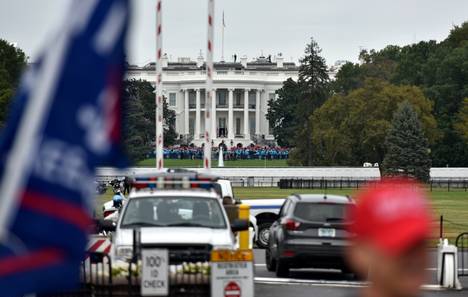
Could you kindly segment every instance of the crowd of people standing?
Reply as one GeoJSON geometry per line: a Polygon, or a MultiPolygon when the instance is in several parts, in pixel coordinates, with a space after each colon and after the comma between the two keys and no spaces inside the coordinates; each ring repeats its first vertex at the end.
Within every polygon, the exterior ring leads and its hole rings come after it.
{"type": "MultiPolygon", "coordinates": [[[[269,160],[288,159],[289,155],[289,148],[274,146],[266,146],[252,145],[244,147],[232,147],[228,148],[224,143],[217,147],[213,147],[213,153],[218,154],[221,146],[223,149],[223,155],[225,160],[243,160],[252,159],[269,160]]],[[[164,159],[203,159],[203,147],[187,146],[175,146],[164,148],[164,159]]]]}

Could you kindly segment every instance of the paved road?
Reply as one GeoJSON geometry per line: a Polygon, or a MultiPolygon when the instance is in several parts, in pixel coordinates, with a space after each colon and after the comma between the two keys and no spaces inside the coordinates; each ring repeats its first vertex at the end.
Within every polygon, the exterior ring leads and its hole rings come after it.
{"type": "MultiPolygon", "coordinates": [[[[293,270],[291,273],[291,280],[282,279],[278,279],[273,272],[267,271],[265,263],[265,255],[264,250],[256,249],[254,251],[255,256],[256,296],[267,296],[271,297],[282,296],[298,297],[303,296],[315,296],[334,297],[357,296],[359,287],[364,285],[364,283],[356,281],[349,275],[344,275],[338,270],[327,270],[309,269],[293,270]]],[[[428,268],[428,273],[429,277],[428,284],[437,284],[436,259],[437,254],[435,250],[430,250],[431,262],[428,268]]],[[[468,296],[467,290],[463,291],[434,291],[428,290],[424,292],[423,296],[468,296]]],[[[465,288],[468,288],[468,278],[466,278],[461,281],[465,288]]]]}
{"type": "MultiPolygon", "coordinates": [[[[312,296],[327,297],[352,297],[359,296],[358,289],[355,288],[341,287],[308,286],[304,285],[272,285],[256,284],[255,289],[255,295],[261,297],[282,297],[286,296],[291,297],[307,296],[308,297],[312,296]]],[[[467,290],[463,291],[442,291],[432,292],[424,291],[422,297],[458,297],[467,296],[467,290]]]]}

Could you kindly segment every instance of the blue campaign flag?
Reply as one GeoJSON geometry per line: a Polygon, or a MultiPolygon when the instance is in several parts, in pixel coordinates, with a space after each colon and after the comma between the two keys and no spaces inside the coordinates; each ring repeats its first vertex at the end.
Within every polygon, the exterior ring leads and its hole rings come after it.
{"type": "Polygon", "coordinates": [[[124,75],[125,61],[124,47],[129,19],[129,0],[77,0],[72,3],[70,11],[57,36],[48,43],[44,52],[37,61],[24,75],[13,104],[10,116],[0,142],[0,296],[22,296],[28,293],[46,293],[72,288],[79,281],[79,265],[84,255],[92,205],[91,200],[94,196],[93,181],[96,166],[105,165],[122,166],[125,159],[121,152],[121,83],[124,75]]]}

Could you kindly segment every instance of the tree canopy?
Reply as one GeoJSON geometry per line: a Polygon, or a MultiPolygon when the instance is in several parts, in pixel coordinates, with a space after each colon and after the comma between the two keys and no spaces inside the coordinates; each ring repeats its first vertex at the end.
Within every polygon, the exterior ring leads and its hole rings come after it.
{"type": "Polygon", "coordinates": [[[384,174],[392,176],[400,176],[400,175],[412,177],[424,182],[429,181],[431,164],[430,151],[427,138],[425,137],[423,129],[417,113],[409,101],[404,101],[399,104],[398,108],[394,114],[391,125],[385,140],[385,145],[386,153],[382,165],[384,174]]]}
{"type": "Polygon", "coordinates": [[[271,99],[268,103],[268,112],[266,116],[269,121],[270,126],[273,127],[273,134],[277,142],[281,146],[291,146],[293,143],[293,136],[297,130],[296,111],[297,104],[301,95],[301,86],[297,82],[290,78],[283,83],[283,87],[277,91],[278,99],[271,99]]]}
{"type": "MultiPolygon", "coordinates": [[[[148,153],[153,149],[153,144],[155,136],[155,89],[150,82],[141,80],[127,80],[124,84],[124,100],[125,104],[124,109],[124,139],[128,155],[132,161],[139,161],[145,158],[148,153]]],[[[166,98],[164,98],[164,107],[163,111],[164,121],[164,141],[165,145],[172,145],[176,142],[177,134],[175,131],[175,112],[169,109],[166,98]]]]}
{"type": "Polygon", "coordinates": [[[468,21],[459,26],[454,26],[447,38],[443,42],[425,41],[401,47],[390,45],[381,50],[362,51],[360,55],[360,64],[348,63],[340,69],[333,84],[333,91],[338,94],[347,94],[362,87],[367,79],[379,79],[398,86],[416,86],[423,92],[424,96],[432,102],[434,115],[437,125],[434,133],[441,136],[433,140],[429,134],[432,162],[434,166],[468,166],[468,151],[465,140],[460,132],[460,112],[464,105],[463,100],[468,97],[468,21]]]}
{"type": "Polygon", "coordinates": [[[0,127],[3,127],[8,113],[8,109],[11,100],[15,92],[20,79],[21,74],[27,63],[26,56],[22,50],[16,47],[5,40],[0,39],[0,127]]]}
{"type": "Polygon", "coordinates": [[[312,38],[306,47],[304,56],[300,59],[299,74],[299,78],[297,82],[289,79],[283,83],[283,87],[277,91],[278,96],[278,100],[270,100],[267,116],[277,142],[281,145],[291,146],[295,147],[291,160],[295,163],[305,165],[312,165],[312,159],[313,153],[311,133],[311,126],[308,119],[313,112],[322,105],[329,96],[330,92],[330,83],[325,60],[321,55],[321,50],[317,42],[312,38]]]}
{"type": "Polygon", "coordinates": [[[363,162],[381,163],[385,153],[385,138],[391,126],[392,116],[401,102],[408,101],[413,105],[416,112],[421,119],[425,131],[432,143],[436,141],[439,136],[436,129],[436,122],[432,113],[432,102],[424,96],[422,90],[414,86],[397,86],[382,80],[374,79],[369,79],[364,82],[364,87],[351,91],[348,95],[336,94],[322,105],[309,120],[313,125],[312,133],[315,150],[314,165],[335,165],[362,166],[363,162]]]}

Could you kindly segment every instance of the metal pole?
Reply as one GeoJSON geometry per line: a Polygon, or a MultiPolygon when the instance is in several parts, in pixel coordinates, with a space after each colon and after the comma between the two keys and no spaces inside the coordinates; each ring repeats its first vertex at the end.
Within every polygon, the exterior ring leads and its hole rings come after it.
{"type": "Polygon", "coordinates": [[[162,78],[162,71],[163,69],[161,61],[162,55],[162,0],[157,0],[156,15],[156,116],[156,160],[156,168],[159,170],[163,169],[164,165],[163,154],[163,101],[162,78]]]}
{"type": "Polygon", "coordinates": [[[224,11],[223,12],[222,18],[223,16],[222,23],[222,50],[221,61],[224,61],[224,34],[225,26],[224,11]]]}
{"type": "Polygon", "coordinates": [[[440,218],[440,224],[439,228],[440,234],[440,239],[444,238],[443,237],[443,215],[441,215],[440,218]]]}
{"type": "Polygon", "coordinates": [[[213,87],[213,57],[214,23],[214,0],[208,0],[208,18],[207,47],[206,70],[206,91],[205,114],[205,125],[204,148],[204,168],[209,170],[211,167],[211,152],[212,148],[211,139],[211,116],[212,112],[210,109],[212,105],[213,87]]]}

